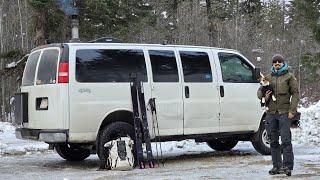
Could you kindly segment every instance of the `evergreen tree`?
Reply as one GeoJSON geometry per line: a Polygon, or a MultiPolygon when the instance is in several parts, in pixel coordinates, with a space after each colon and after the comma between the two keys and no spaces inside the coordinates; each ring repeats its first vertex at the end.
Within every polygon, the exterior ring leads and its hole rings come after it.
{"type": "Polygon", "coordinates": [[[64,17],[63,12],[59,10],[58,6],[57,1],[53,0],[28,0],[29,5],[33,8],[34,12],[35,12],[33,16],[34,23],[30,26],[32,28],[32,32],[35,32],[35,44],[36,46],[46,44],[52,42],[61,42],[64,38],[60,35],[63,31],[64,27],[63,28],[64,17]]]}
{"type": "Polygon", "coordinates": [[[318,0],[294,0],[292,3],[294,11],[294,14],[292,14],[293,18],[303,18],[307,23],[312,30],[314,37],[319,43],[320,41],[320,1],[318,0]]]}
{"type": "Polygon", "coordinates": [[[152,18],[151,7],[146,3],[142,0],[125,0],[121,1],[117,0],[98,0],[94,1],[90,0],[77,0],[77,7],[79,8],[80,16],[80,38],[83,40],[90,40],[104,36],[111,36],[119,38],[123,40],[128,41],[130,36],[129,32],[133,32],[137,33],[136,30],[141,29],[146,24],[150,23],[152,18]]]}
{"type": "MultiPolygon", "coordinates": [[[[304,26],[303,29],[311,29],[312,33],[311,35],[313,39],[320,43],[320,0],[295,0],[291,2],[292,6],[292,10],[290,16],[291,20],[293,21],[292,24],[297,24],[301,26],[304,26]]],[[[301,42],[307,42],[305,41],[310,38],[302,32],[303,36],[300,37],[300,50],[299,60],[301,64],[301,69],[302,73],[301,78],[305,85],[318,84],[317,80],[320,76],[320,53],[315,50],[311,48],[306,48],[306,44],[301,42]]],[[[311,41],[307,41],[309,43],[311,41]]]]}

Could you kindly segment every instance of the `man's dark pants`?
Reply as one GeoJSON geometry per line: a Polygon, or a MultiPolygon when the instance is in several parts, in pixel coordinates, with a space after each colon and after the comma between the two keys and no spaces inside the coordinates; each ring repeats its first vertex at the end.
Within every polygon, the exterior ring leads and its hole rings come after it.
{"type": "Polygon", "coordinates": [[[273,114],[267,113],[266,118],[266,128],[268,136],[270,141],[271,153],[272,157],[273,167],[277,167],[279,168],[283,166],[293,170],[294,160],[293,149],[292,151],[291,134],[290,128],[291,126],[291,122],[288,118],[288,113],[280,114],[279,113],[273,114]],[[280,147],[279,140],[279,134],[281,137],[282,144],[280,147]],[[283,152],[283,162],[282,160],[281,153],[281,149],[283,152]]]}

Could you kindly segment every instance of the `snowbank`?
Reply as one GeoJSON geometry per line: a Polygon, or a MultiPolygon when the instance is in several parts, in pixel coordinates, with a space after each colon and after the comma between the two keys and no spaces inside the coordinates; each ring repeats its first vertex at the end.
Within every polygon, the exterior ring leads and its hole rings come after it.
{"type": "Polygon", "coordinates": [[[161,157],[161,149],[162,149],[162,157],[175,157],[183,155],[192,154],[198,154],[206,152],[209,152],[214,151],[205,143],[198,143],[193,140],[184,140],[182,141],[177,141],[163,142],[162,141],[161,146],[162,147],[160,150],[160,143],[152,143],[152,147],[154,155],[157,157],[157,156],[161,157]],[[157,145],[158,147],[158,148],[156,147],[157,145]]]}
{"type": "Polygon", "coordinates": [[[41,151],[44,151],[48,149],[48,144],[41,142],[34,141],[28,140],[21,140],[16,138],[15,135],[15,127],[10,124],[11,123],[5,122],[0,122],[0,156],[3,155],[16,155],[29,153],[41,151]]]}
{"type": "MultiPolygon", "coordinates": [[[[294,145],[309,145],[320,146],[320,100],[319,102],[307,108],[301,108],[298,110],[302,113],[301,120],[301,127],[296,129],[292,129],[293,141],[294,145]]],[[[33,152],[38,151],[44,151],[48,149],[48,144],[41,142],[34,141],[28,140],[22,140],[16,139],[14,132],[16,128],[9,123],[5,122],[0,122],[0,155],[9,155],[24,154],[33,152]]],[[[177,156],[185,154],[190,154],[206,152],[212,151],[212,149],[207,146],[206,143],[197,143],[193,140],[184,140],[186,141],[173,142],[169,142],[161,143],[164,156],[177,156]]],[[[237,147],[245,148],[249,150],[253,147],[248,143],[239,143],[237,147]]],[[[160,152],[160,144],[153,143],[152,146],[156,153],[156,148],[158,148],[158,152],[160,152]]]]}
{"type": "Polygon", "coordinates": [[[298,108],[301,113],[301,117],[300,124],[301,124],[300,128],[294,129],[292,131],[293,138],[293,142],[297,144],[310,145],[320,146],[320,100],[319,102],[307,108],[302,108],[304,107],[298,108]]]}

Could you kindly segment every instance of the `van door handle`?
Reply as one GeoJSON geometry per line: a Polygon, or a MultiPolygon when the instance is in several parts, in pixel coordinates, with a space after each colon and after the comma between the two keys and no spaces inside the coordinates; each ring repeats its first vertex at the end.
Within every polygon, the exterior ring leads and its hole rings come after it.
{"type": "Polygon", "coordinates": [[[190,97],[189,91],[189,87],[187,86],[185,86],[185,97],[188,98],[190,97]]]}
{"type": "Polygon", "coordinates": [[[224,86],[220,86],[220,96],[223,97],[224,97],[224,86]]]}

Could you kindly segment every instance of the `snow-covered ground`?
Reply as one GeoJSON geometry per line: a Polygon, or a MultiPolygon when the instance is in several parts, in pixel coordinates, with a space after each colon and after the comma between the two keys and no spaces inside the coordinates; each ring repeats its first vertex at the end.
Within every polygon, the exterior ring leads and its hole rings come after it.
{"type": "Polygon", "coordinates": [[[0,156],[7,155],[18,155],[29,154],[33,152],[40,152],[44,151],[48,149],[48,144],[41,142],[34,141],[30,140],[21,140],[16,138],[15,135],[15,127],[10,124],[11,123],[5,122],[0,122],[0,156]]]}
{"type": "Polygon", "coordinates": [[[319,102],[307,108],[302,108],[304,107],[298,108],[301,113],[300,128],[294,129],[292,131],[293,136],[293,140],[295,144],[309,145],[320,146],[320,100],[319,102]]]}
{"type": "MultiPolygon", "coordinates": [[[[164,166],[160,163],[156,163],[156,168],[152,169],[148,168],[143,170],[137,168],[131,171],[97,171],[100,162],[97,156],[93,155],[81,162],[69,162],[62,159],[53,151],[38,152],[20,156],[6,156],[0,157],[0,179],[12,180],[19,179],[55,179],[59,180],[86,179],[91,180],[120,179],[120,180],[127,179],[185,179],[257,179],[282,179],[287,177],[283,175],[270,176],[267,171],[272,168],[271,156],[263,156],[259,154],[254,150],[249,142],[240,142],[232,151],[224,152],[219,152],[208,149],[208,152],[203,152],[204,149],[197,149],[197,147],[206,147],[203,145],[197,145],[192,142],[187,141],[185,145],[176,147],[176,143],[166,146],[174,148],[170,152],[165,149],[164,166]]],[[[320,176],[320,147],[312,147],[301,145],[294,146],[295,162],[295,167],[291,178],[300,179],[311,179],[318,180],[320,176]]]]}

